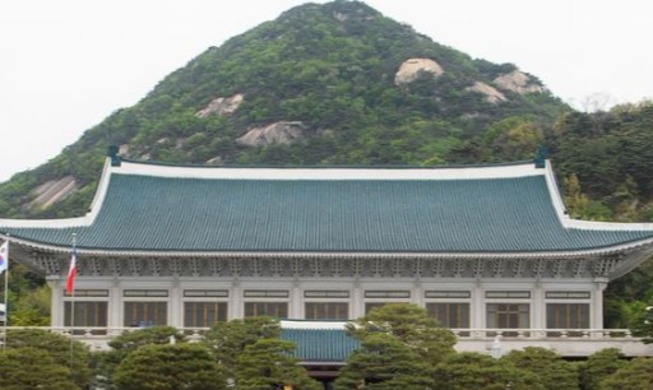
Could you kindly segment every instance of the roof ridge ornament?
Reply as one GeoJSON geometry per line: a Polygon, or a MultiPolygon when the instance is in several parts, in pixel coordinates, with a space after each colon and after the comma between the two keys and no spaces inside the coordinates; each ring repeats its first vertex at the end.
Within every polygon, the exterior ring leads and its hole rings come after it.
{"type": "Polygon", "coordinates": [[[548,150],[546,147],[542,146],[537,146],[536,156],[534,160],[535,166],[535,168],[541,169],[546,167],[546,160],[548,156],[548,150]]]}
{"type": "Polygon", "coordinates": [[[122,162],[122,158],[118,155],[119,151],[119,146],[117,145],[110,145],[108,148],[107,152],[107,156],[112,159],[111,160],[111,166],[114,167],[120,167],[122,162]]]}

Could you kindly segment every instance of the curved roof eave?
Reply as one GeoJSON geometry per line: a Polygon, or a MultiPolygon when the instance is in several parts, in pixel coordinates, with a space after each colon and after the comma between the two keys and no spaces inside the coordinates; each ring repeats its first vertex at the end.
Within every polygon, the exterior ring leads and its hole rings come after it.
{"type": "MultiPolygon", "coordinates": [[[[545,251],[513,251],[455,252],[451,251],[415,252],[333,251],[293,251],[273,250],[267,251],[221,250],[165,250],[94,248],[76,247],[76,251],[81,255],[110,256],[128,256],[145,257],[154,255],[164,257],[221,257],[232,258],[255,257],[289,257],[293,258],[310,257],[332,258],[353,257],[384,258],[477,258],[485,259],[500,258],[573,258],[614,254],[639,248],[653,247],[653,237],[640,240],[634,240],[626,243],[596,248],[587,248],[575,250],[545,251]]],[[[4,240],[9,239],[13,242],[39,250],[57,253],[70,253],[72,249],[68,246],[61,246],[0,234],[4,240]]]]}

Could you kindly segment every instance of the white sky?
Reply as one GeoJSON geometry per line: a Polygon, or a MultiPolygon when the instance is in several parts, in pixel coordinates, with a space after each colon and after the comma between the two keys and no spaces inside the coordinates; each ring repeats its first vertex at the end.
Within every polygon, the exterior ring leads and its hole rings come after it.
{"type": "MultiPolygon", "coordinates": [[[[14,173],[36,167],[54,157],[66,146],[76,141],[85,130],[97,124],[116,109],[133,105],[166,76],[211,46],[219,46],[226,40],[278,15],[289,8],[307,2],[299,0],[234,0],[229,2],[214,0],[8,0],[0,4],[0,181],[5,181],[14,173]]],[[[642,0],[555,0],[541,1],[503,0],[366,0],[367,4],[398,21],[408,23],[437,42],[453,47],[472,56],[498,63],[510,62],[540,78],[554,94],[580,108],[586,97],[597,94],[609,95],[612,103],[634,102],[653,97],[653,56],[649,41],[653,33],[653,2],[642,0]]]]}

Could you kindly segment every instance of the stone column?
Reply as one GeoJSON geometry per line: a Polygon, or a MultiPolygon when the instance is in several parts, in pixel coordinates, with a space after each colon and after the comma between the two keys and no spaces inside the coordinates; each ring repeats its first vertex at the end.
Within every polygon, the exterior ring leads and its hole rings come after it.
{"type": "Polygon", "coordinates": [[[608,280],[607,278],[594,278],[594,287],[592,291],[590,313],[590,328],[602,330],[604,328],[603,323],[603,292],[607,286],[608,280]]]}
{"type": "Polygon", "coordinates": [[[532,317],[531,329],[546,329],[545,319],[545,315],[546,307],[544,301],[544,294],[542,284],[537,280],[532,291],[531,304],[532,312],[531,319],[532,317]]]}
{"type": "Polygon", "coordinates": [[[230,303],[228,309],[230,313],[228,316],[228,320],[235,319],[242,319],[244,316],[243,298],[243,294],[241,286],[239,280],[232,281],[232,286],[230,290],[230,303]]]}
{"type": "Polygon", "coordinates": [[[59,278],[55,279],[47,280],[47,283],[50,288],[52,294],[51,299],[51,327],[64,327],[64,310],[63,287],[59,278]]]}
{"type": "Polygon", "coordinates": [[[182,297],[182,290],[178,279],[175,279],[172,284],[170,291],[170,298],[168,302],[170,306],[168,323],[174,327],[179,328],[183,327],[182,312],[182,304],[183,306],[182,297]]]}

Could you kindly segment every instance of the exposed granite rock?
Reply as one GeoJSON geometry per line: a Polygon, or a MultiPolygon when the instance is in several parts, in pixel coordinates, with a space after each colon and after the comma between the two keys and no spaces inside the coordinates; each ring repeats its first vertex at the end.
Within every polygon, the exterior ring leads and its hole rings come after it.
{"type": "Polygon", "coordinates": [[[213,100],[203,109],[199,111],[195,114],[196,117],[203,118],[207,117],[213,114],[221,116],[227,115],[231,114],[236,111],[244,99],[244,94],[237,94],[227,98],[223,97],[219,97],[213,100]]]}
{"type": "Polygon", "coordinates": [[[496,104],[507,100],[504,94],[503,94],[496,89],[483,82],[477,81],[471,86],[466,88],[466,90],[476,92],[482,94],[486,96],[486,100],[491,103],[496,104]]]}
{"type": "Polygon", "coordinates": [[[521,94],[530,93],[537,93],[544,92],[545,88],[532,80],[528,75],[518,70],[515,70],[510,73],[500,75],[492,81],[500,88],[521,94]]]}
{"type": "Polygon", "coordinates": [[[33,190],[33,194],[36,196],[29,204],[29,208],[47,208],[58,201],[62,200],[76,192],[78,188],[75,178],[72,176],[67,176],[57,180],[52,180],[40,185],[40,186],[33,190]]]}
{"type": "Polygon", "coordinates": [[[395,75],[394,83],[398,86],[403,86],[416,80],[421,72],[427,72],[432,74],[436,77],[444,73],[443,68],[434,60],[426,58],[411,58],[402,63],[395,75]]]}
{"type": "Polygon", "coordinates": [[[265,146],[275,144],[290,144],[298,141],[304,138],[304,133],[307,128],[301,121],[280,121],[264,127],[253,128],[236,140],[237,144],[244,146],[253,147],[265,146]]]}

